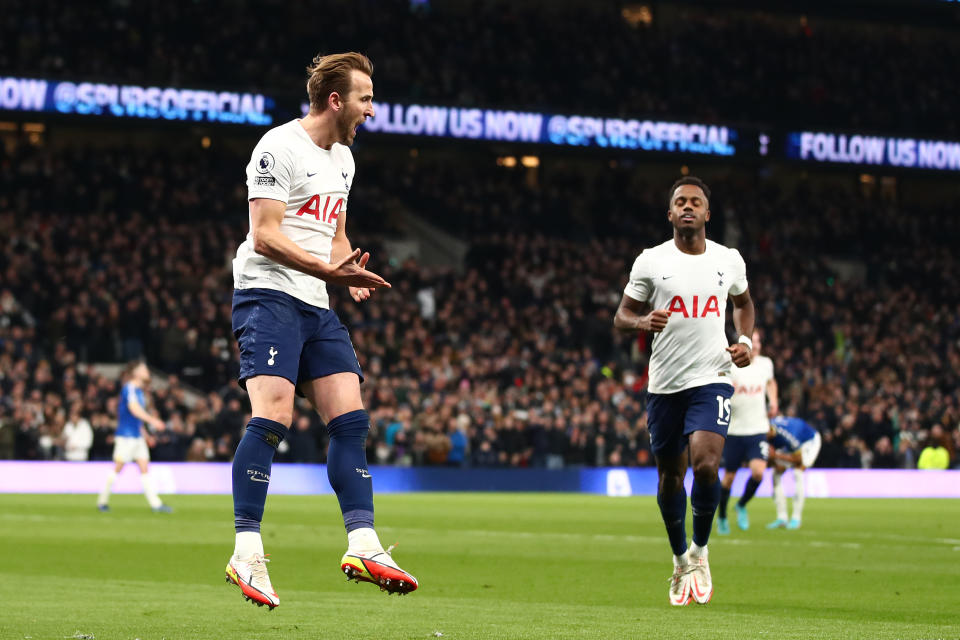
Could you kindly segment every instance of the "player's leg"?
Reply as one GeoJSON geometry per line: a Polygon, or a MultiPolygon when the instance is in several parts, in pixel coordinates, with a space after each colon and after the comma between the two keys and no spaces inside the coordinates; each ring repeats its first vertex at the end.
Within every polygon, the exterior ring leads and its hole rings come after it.
{"type": "Polygon", "coordinates": [[[127,451],[126,453],[124,443],[126,439],[122,439],[118,438],[115,442],[114,449],[114,467],[109,471],[103,487],[98,497],[97,504],[98,510],[102,512],[109,512],[109,499],[112,489],[114,483],[126,462],[127,451]]]}
{"type": "Polygon", "coordinates": [[[801,456],[802,464],[794,468],[795,488],[795,496],[793,504],[793,515],[788,524],[788,528],[792,529],[796,529],[801,526],[803,509],[805,500],[805,486],[804,469],[813,465],[817,458],[821,447],[821,438],[819,433],[811,440],[804,443],[801,447],[801,456]]]}
{"type": "Polygon", "coordinates": [[[328,478],[339,502],[348,538],[348,550],[341,560],[341,569],[349,579],[374,583],[390,593],[407,593],[419,587],[416,578],[400,568],[383,548],[374,528],[373,486],[366,459],[366,440],[369,429],[369,417],[363,406],[358,375],[352,372],[340,372],[300,383],[299,388],[315,408],[326,425],[329,437],[327,464],[328,478]]]}
{"type": "Polygon", "coordinates": [[[766,442],[764,434],[745,438],[746,449],[745,454],[749,461],[750,477],[745,486],[744,491],[737,503],[736,507],[739,527],[743,530],[749,529],[749,520],[746,508],[747,503],[752,499],[761,483],[766,469],[766,462],[763,450],[763,446],[766,442]]]}
{"type": "Polygon", "coordinates": [[[686,441],[682,434],[684,404],[680,394],[648,394],[648,427],[658,474],[657,501],[673,555],[673,569],[668,596],[671,605],[682,606],[691,603],[690,578],[692,567],[689,562],[685,523],[687,497],[683,482],[688,464],[686,441]]]}
{"type": "Polygon", "coordinates": [[[786,529],[796,529],[800,528],[803,508],[805,500],[805,487],[804,470],[802,466],[796,466],[793,470],[794,474],[795,494],[793,502],[792,516],[787,525],[786,529]]]}
{"type": "Polygon", "coordinates": [[[280,376],[258,375],[245,381],[250,400],[252,416],[238,445],[232,465],[232,481],[235,523],[235,549],[226,570],[227,580],[240,587],[245,598],[261,606],[265,604],[272,609],[279,604],[279,599],[270,581],[265,565],[267,561],[260,532],[274,455],[292,420],[294,385],[290,380],[280,376]]]}
{"type": "Polygon", "coordinates": [[[773,471],[773,495],[776,512],[776,519],[767,525],[767,529],[781,528],[785,527],[787,523],[787,508],[786,497],[783,485],[782,478],[786,468],[779,464],[775,464],[773,471]]]}
{"type": "Polygon", "coordinates": [[[721,535],[729,535],[730,531],[729,522],[727,518],[727,509],[733,483],[737,473],[727,468],[724,473],[721,483],[721,495],[717,515],[717,533],[721,535]]]}
{"type": "Polygon", "coordinates": [[[709,567],[707,546],[715,512],[719,503],[721,484],[718,475],[718,469],[724,438],[719,434],[709,431],[695,431],[690,436],[690,454],[694,477],[690,500],[693,514],[693,541],[690,547],[689,560],[694,569],[691,581],[691,595],[697,603],[706,604],[712,598],[713,592],[712,578],[709,567]]]}
{"type": "Polygon", "coordinates": [[[712,576],[709,568],[707,547],[714,517],[721,496],[721,484],[718,473],[730,418],[730,400],[733,390],[732,384],[710,384],[688,390],[688,407],[684,421],[684,433],[688,434],[691,463],[694,475],[691,496],[691,503],[693,515],[693,540],[689,555],[691,564],[695,567],[691,582],[691,592],[695,601],[701,604],[709,602],[713,594],[712,576]]]}
{"type": "Polygon", "coordinates": [[[381,545],[374,528],[373,486],[366,459],[366,440],[369,429],[369,417],[363,406],[360,390],[363,375],[347,330],[333,311],[315,309],[310,313],[315,322],[310,339],[304,344],[298,375],[298,387],[316,409],[327,428],[329,439],[327,462],[328,478],[338,498],[348,538],[348,550],[341,560],[341,569],[349,579],[374,583],[390,593],[405,594],[418,588],[417,579],[399,567],[381,545]]]}
{"type": "Polygon", "coordinates": [[[721,483],[721,491],[717,514],[717,534],[726,535],[730,533],[729,522],[727,518],[727,511],[732,485],[735,479],[737,471],[741,464],[743,457],[743,451],[739,437],[731,436],[726,439],[722,455],[725,471],[721,483]]]}
{"type": "Polygon", "coordinates": [[[172,513],[172,509],[163,503],[158,494],[151,475],[149,473],[149,451],[145,442],[141,439],[142,447],[135,461],[139,468],[141,475],[141,483],[144,494],[149,505],[154,512],[161,513],[172,513]]]}
{"type": "Polygon", "coordinates": [[[227,580],[240,587],[244,597],[259,605],[278,606],[279,600],[267,573],[265,555],[260,531],[274,454],[292,421],[294,395],[305,332],[299,300],[280,292],[262,289],[234,291],[232,321],[240,352],[240,379],[248,391],[252,415],[235,453],[232,468],[232,481],[235,523],[235,549],[227,568],[227,580]]]}

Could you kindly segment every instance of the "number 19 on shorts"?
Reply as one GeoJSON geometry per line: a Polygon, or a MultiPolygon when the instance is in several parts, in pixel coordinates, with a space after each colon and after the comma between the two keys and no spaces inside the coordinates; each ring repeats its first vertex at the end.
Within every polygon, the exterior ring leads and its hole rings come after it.
{"type": "Polygon", "coordinates": [[[731,400],[720,395],[716,395],[716,399],[718,403],[718,412],[717,425],[729,425],[731,410],[731,400]]]}

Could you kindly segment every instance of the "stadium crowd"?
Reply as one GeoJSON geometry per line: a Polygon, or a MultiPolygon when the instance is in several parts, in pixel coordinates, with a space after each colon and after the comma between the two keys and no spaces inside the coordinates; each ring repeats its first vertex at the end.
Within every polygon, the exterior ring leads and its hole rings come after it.
{"type": "MultiPolygon", "coordinates": [[[[503,169],[455,174],[420,166],[423,181],[386,162],[373,163],[350,202],[353,244],[372,250],[376,269],[395,285],[361,306],[334,290],[333,305],[348,326],[367,379],[363,389],[373,425],[368,443],[371,462],[404,465],[544,466],[652,464],[645,420],[647,338],[616,335],[611,322],[633,259],[641,247],[668,239],[664,188],[636,182],[634,169],[607,167],[596,173],[544,166],[535,182],[503,169]],[[464,271],[392,262],[377,247],[384,191],[411,200],[428,219],[457,221],[450,229],[471,240],[464,271]]],[[[175,158],[117,150],[50,151],[23,147],[0,158],[0,350],[0,457],[109,459],[119,383],[91,363],[121,362],[142,356],[160,372],[152,402],[167,424],[152,455],[158,460],[229,460],[247,418],[246,396],[236,383],[236,347],[230,332],[231,257],[245,230],[245,192],[230,162],[212,152],[182,152],[175,158]]],[[[805,417],[823,433],[820,467],[915,467],[924,449],[941,445],[955,466],[960,442],[960,297],[955,286],[960,265],[949,240],[960,236],[957,218],[836,187],[779,190],[773,182],[741,183],[732,178],[716,185],[710,236],[736,244],[744,255],[768,355],[776,365],[783,411],[805,417]]],[[[317,417],[301,406],[279,460],[322,462],[327,439],[317,417]]]]}
{"type": "Polygon", "coordinates": [[[953,107],[960,99],[958,84],[942,80],[954,76],[954,60],[960,58],[960,42],[947,24],[936,27],[879,21],[876,15],[859,14],[856,23],[788,12],[740,12],[662,3],[650,12],[637,7],[623,13],[618,3],[426,3],[403,0],[316,0],[294,3],[270,0],[239,7],[229,0],[198,3],[138,2],[60,3],[49,0],[11,0],[0,18],[0,74],[97,81],[265,91],[275,95],[295,95],[290,105],[300,104],[303,69],[317,51],[361,50],[377,63],[377,94],[386,101],[418,101],[474,107],[566,110],[600,116],[658,117],[902,131],[950,136],[958,133],[953,107]]]}

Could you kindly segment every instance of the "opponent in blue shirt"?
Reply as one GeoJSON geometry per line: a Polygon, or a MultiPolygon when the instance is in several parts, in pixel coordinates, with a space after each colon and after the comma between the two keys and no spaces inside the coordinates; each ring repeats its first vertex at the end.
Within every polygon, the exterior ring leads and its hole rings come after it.
{"type": "Polygon", "coordinates": [[[122,386],[118,410],[118,422],[115,435],[121,437],[140,438],[143,420],[131,412],[131,400],[141,408],[146,406],[144,390],[131,380],[122,386]]]}
{"type": "Polygon", "coordinates": [[[804,470],[815,462],[821,447],[821,437],[816,429],[800,418],[778,416],[771,420],[768,437],[771,447],[769,456],[774,465],[773,477],[774,491],[774,499],[778,518],[767,526],[769,528],[779,528],[796,529],[800,527],[805,496],[804,470]],[[781,478],[787,467],[793,467],[796,492],[793,503],[793,516],[787,521],[787,510],[786,497],[781,478]]]}
{"type": "Polygon", "coordinates": [[[113,456],[114,465],[98,498],[97,507],[102,512],[109,511],[108,501],[113,484],[126,462],[135,461],[140,468],[143,491],[152,510],[156,512],[168,513],[173,510],[161,501],[149,475],[149,448],[153,443],[153,437],[142,429],[144,422],[161,431],[166,427],[163,421],[147,412],[144,389],[150,382],[150,370],[143,361],[134,361],[126,367],[122,376],[122,387],[117,409],[118,417],[113,456]]]}

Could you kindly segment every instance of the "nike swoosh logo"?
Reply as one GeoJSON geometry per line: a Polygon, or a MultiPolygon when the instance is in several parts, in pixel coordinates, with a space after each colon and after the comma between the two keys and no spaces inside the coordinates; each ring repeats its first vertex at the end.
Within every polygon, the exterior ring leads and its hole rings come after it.
{"type": "Polygon", "coordinates": [[[665,280],[669,279],[675,276],[670,275],[672,276],[662,276],[662,279],[665,280]]]}
{"type": "Polygon", "coordinates": [[[317,172],[311,173],[308,172],[306,173],[307,177],[311,177],[317,174],[317,172]]]}
{"type": "Polygon", "coordinates": [[[251,481],[269,483],[269,479],[262,479],[252,476],[249,478],[251,481]]]}
{"type": "Polygon", "coordinates": [[[701,591],[700,587],[697,581],[695,575],[692,580],[693,588],[694,592],[698,599],[702,599],[707,596],[707,592],[701,591]]]}

